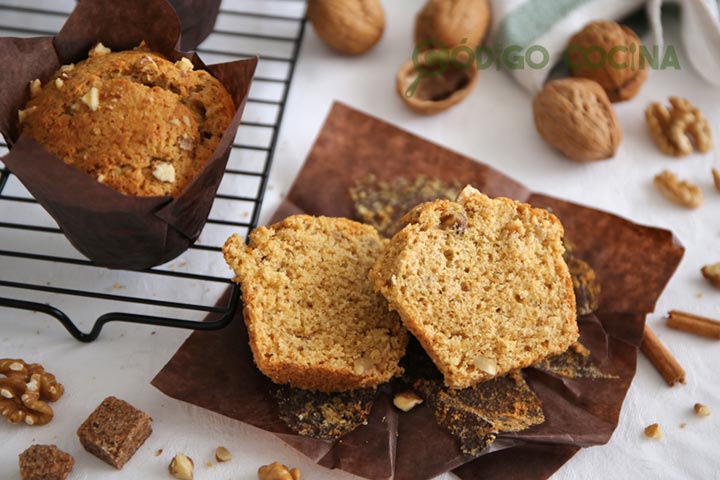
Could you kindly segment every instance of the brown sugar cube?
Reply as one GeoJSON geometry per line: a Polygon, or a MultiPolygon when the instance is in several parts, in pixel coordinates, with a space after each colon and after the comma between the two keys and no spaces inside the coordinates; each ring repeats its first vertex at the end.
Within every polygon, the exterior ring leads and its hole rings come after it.
{"type": "Polygon", "coordinates": [[[121,469],[132,457],[139,448],[152,433],[151,417],[124,401],[113,397],[107,397],[90,415],[80,427],[77,432],[80,442],[87,451],[116,468],[121,469]]]}
{"type": "Polygon", "coordinates": [[[74,464],[74,458],[70,455],[60,450],[55,445],[33,445],[19,455],[19,460],[20,476],[21,480],[65,480],[68,476],[72,469],[74,464]]]}

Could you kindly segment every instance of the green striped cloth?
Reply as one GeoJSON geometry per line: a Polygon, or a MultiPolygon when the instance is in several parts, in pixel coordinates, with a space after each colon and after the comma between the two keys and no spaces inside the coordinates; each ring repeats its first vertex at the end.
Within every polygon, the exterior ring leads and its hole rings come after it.
{"type": "MultiPolygon", "coordinates": [[[[657,45],[662,43],[662,26],[660,22],[660,9],[664,0],[491,0],[493,18],[492,39],[492,50],[497,58],[510,49],[518,56],[524,56],[529,50],[534,52],[529,62],[537,67],[529,67],[524,57],[516,62],[500,62],[512,77],[532,94],[542,88],[554,66],[559,62],[571,36],[591,21],[601,19],[619,20],[644,7],[647,9],[657,45]]],[[[718,0],[675,0],[683,10],[681,36],[691,62],[701,75],[712,83],[720,82],[720,57],[716,50],[720,42],[720,23],[718,19],[718,0]]]]}

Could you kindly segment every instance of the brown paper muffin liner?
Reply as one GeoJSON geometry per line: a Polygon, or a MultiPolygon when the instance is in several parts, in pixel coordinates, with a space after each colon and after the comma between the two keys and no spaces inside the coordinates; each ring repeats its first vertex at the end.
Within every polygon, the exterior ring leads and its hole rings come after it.
{"type": "Polygon", "coordinates": [[[221,0],[170,0],[180,20],[182,31],[180,49],[184,51],[194,50],[213,31],[220,7],[221,0]]]}
{"type": "Polygon", "coordinates": [[[399,412],[386,394],[379,395],[367,423],[337,441],[321,440],[297,436],[279,418],[276,403],[269,394],[270,381],[255,368],[240,311],[226,332],[194,332],[153,381],[153,385],[170,396],[267,430],[321,465],[373,479],[423,480],[451,470],[462,479],[546,479],[581,448],[607,443],[616,427],[622,403],[633,377],[646,314],[653,311],[658,298],[685,253],[670,231],[637,225],[618,216],[554,198],[529,192],[524,186],[493,169],[343,105],[335,104],[306,162],[274,220],[296,213],[352,217],[354,212],[348,189],[371,173],[382,180],[421,175],[453,183],[470,184],[492,196],[505,196],[550,209],[562,220],[576,256],[591,264],[603,289],[596,313],[579,317],[580,340],[591,352],[592,360],[609,378],[566,378],[533,368],[523,370],[526,381],[541,401],[546,422],[518,433],[501,433],[493,446],[479,457],[463,456],[457,440],[436,423],[435,416],[425,403],[406,413],[399,412]]]}
{"type": "Polygon", "coordinates": [[[191,59],[196,68],[205,69],[220,81],[232,96],[236,107],[235,115],[210,159],[194,180],[177,197],[137,197],[124,195],[101,184],[47,151],[30,137],[19,134],[18,112],[29,100],[29,82],[36,78],[46,80],[62,65],[86,59],[90,48],[99,41],[115,51],[131,49],[143,41],[153,50],[175,61],[183,57],[183,53],[175,49],[180,35],[180,26],[174,11],[166,0],[94,0],[81,2],[72,13],[57,36],[25,39],[0,37],[0,62],[3,66],[0,82],[0,129],[10,148],[10,153],[1,159],[56,221],[72,244],[97,265],[111,268],[142,269],[162,264],[178,256],[194,243],[206,223],[217,189],[220,183],[241,118],[257,63],[257,58],[207,66],[195,54],[191,59]]]}

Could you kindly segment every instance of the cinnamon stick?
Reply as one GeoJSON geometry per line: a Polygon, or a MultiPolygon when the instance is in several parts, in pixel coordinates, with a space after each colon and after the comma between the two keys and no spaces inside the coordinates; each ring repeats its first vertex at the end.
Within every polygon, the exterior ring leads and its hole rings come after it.
{"type": "Polygon", "coordinates": [[[647,325],[644,327],[644,336],[641,345],[641,350],[668,384],[670,386],[674,386],[674,384],[679,382],[685,384],[685,371],[673,356],[661,342],[647,325]]]}
{"type": "Polygon", "coordinates": [[[720,321],[715,320],[685,312],[673,310],[668,313],[667,325],[672,328],[693,334],[707,337],[715,339],[720,339],[720,321]]]}

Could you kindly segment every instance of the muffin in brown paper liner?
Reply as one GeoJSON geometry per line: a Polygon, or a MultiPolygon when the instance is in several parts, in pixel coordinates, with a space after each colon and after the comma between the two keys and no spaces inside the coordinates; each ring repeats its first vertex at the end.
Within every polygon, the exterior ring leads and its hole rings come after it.
{"type": "Polygon", "coordinates": [[[207,38],[214,28],[221,4],[221,0],[169,0],[176,12],[180,20],[182,32],[180,47],[181,50],[186,51],[194,50],[199,44],[207,38]]]}
{"type": "Polygon", "coordinates": [[[567,378],[531,367],[523,371],[524,378],[541,401],[545,422],[518,433],[501,433],[493,445],[478,458],[462,454],[457,440],[438,424],[427,402],[404,414],[395,408],[387,393],[379,393],[366,424],[338,440],[320,440],[295,435],[279,417],[276,403],[270,395],[270,382],[254,366],[240,312],[225,332],[193,333],[151,383],[170,396],[267,430],[324,467],[337,468],[370,479],[424,480],[450,470],[463,479],[546,479],[582,448],[606,443],[617,426],[621,405],[635,373],[637,353],[646,314],[653,311],[658,298],[685,253],[670,231],[638,225],[615,215],[535,193],[496,170],[343,105],[335,104],[290,192],[273,220],[297,213],[353,217],[354,207],[348,189],[371,174],[385,180],[410,176],[434,177],[448,183],[471,184],[491,196],[505,196],[551,209],[561,220],[574,246],[574,254],[592,265],[602,288],[598,311],[579,317],[580,341],[590,350],[593,361],[608,378],[567,378]]]}
{"type": "Polygon", "coordinates": [[[175,49],[180,33],[180,26],[174,11],[166,0],[82,1],[72,13],[57,36],[25,39],[0,37],[0,62],[4,66],[0,75],[0,129],[11,150],[2,160],[56,221],[72,244],[97,265],[111,268],[142,269],[162,264],[178,256],[194,243],[206,222],[224,171],[241,118],[257,63],[257,58],[207,66],[195,54],[191,59],[196,69],[205,69],[221,82],[233,98],[236,112],[210,159],[184,191],[175,197],[137,197],[124,195],[109,188],[50,153],[28,136],[19,134],[18,112],[29,100],[29,82],[36,78],[45,80],[64,64],[73,63],[87,58],[89,49],[99,41],[114,51],[128,50],[145,41],[150,49],[176,61],[183,57],[183,53],[175,49]]]}

